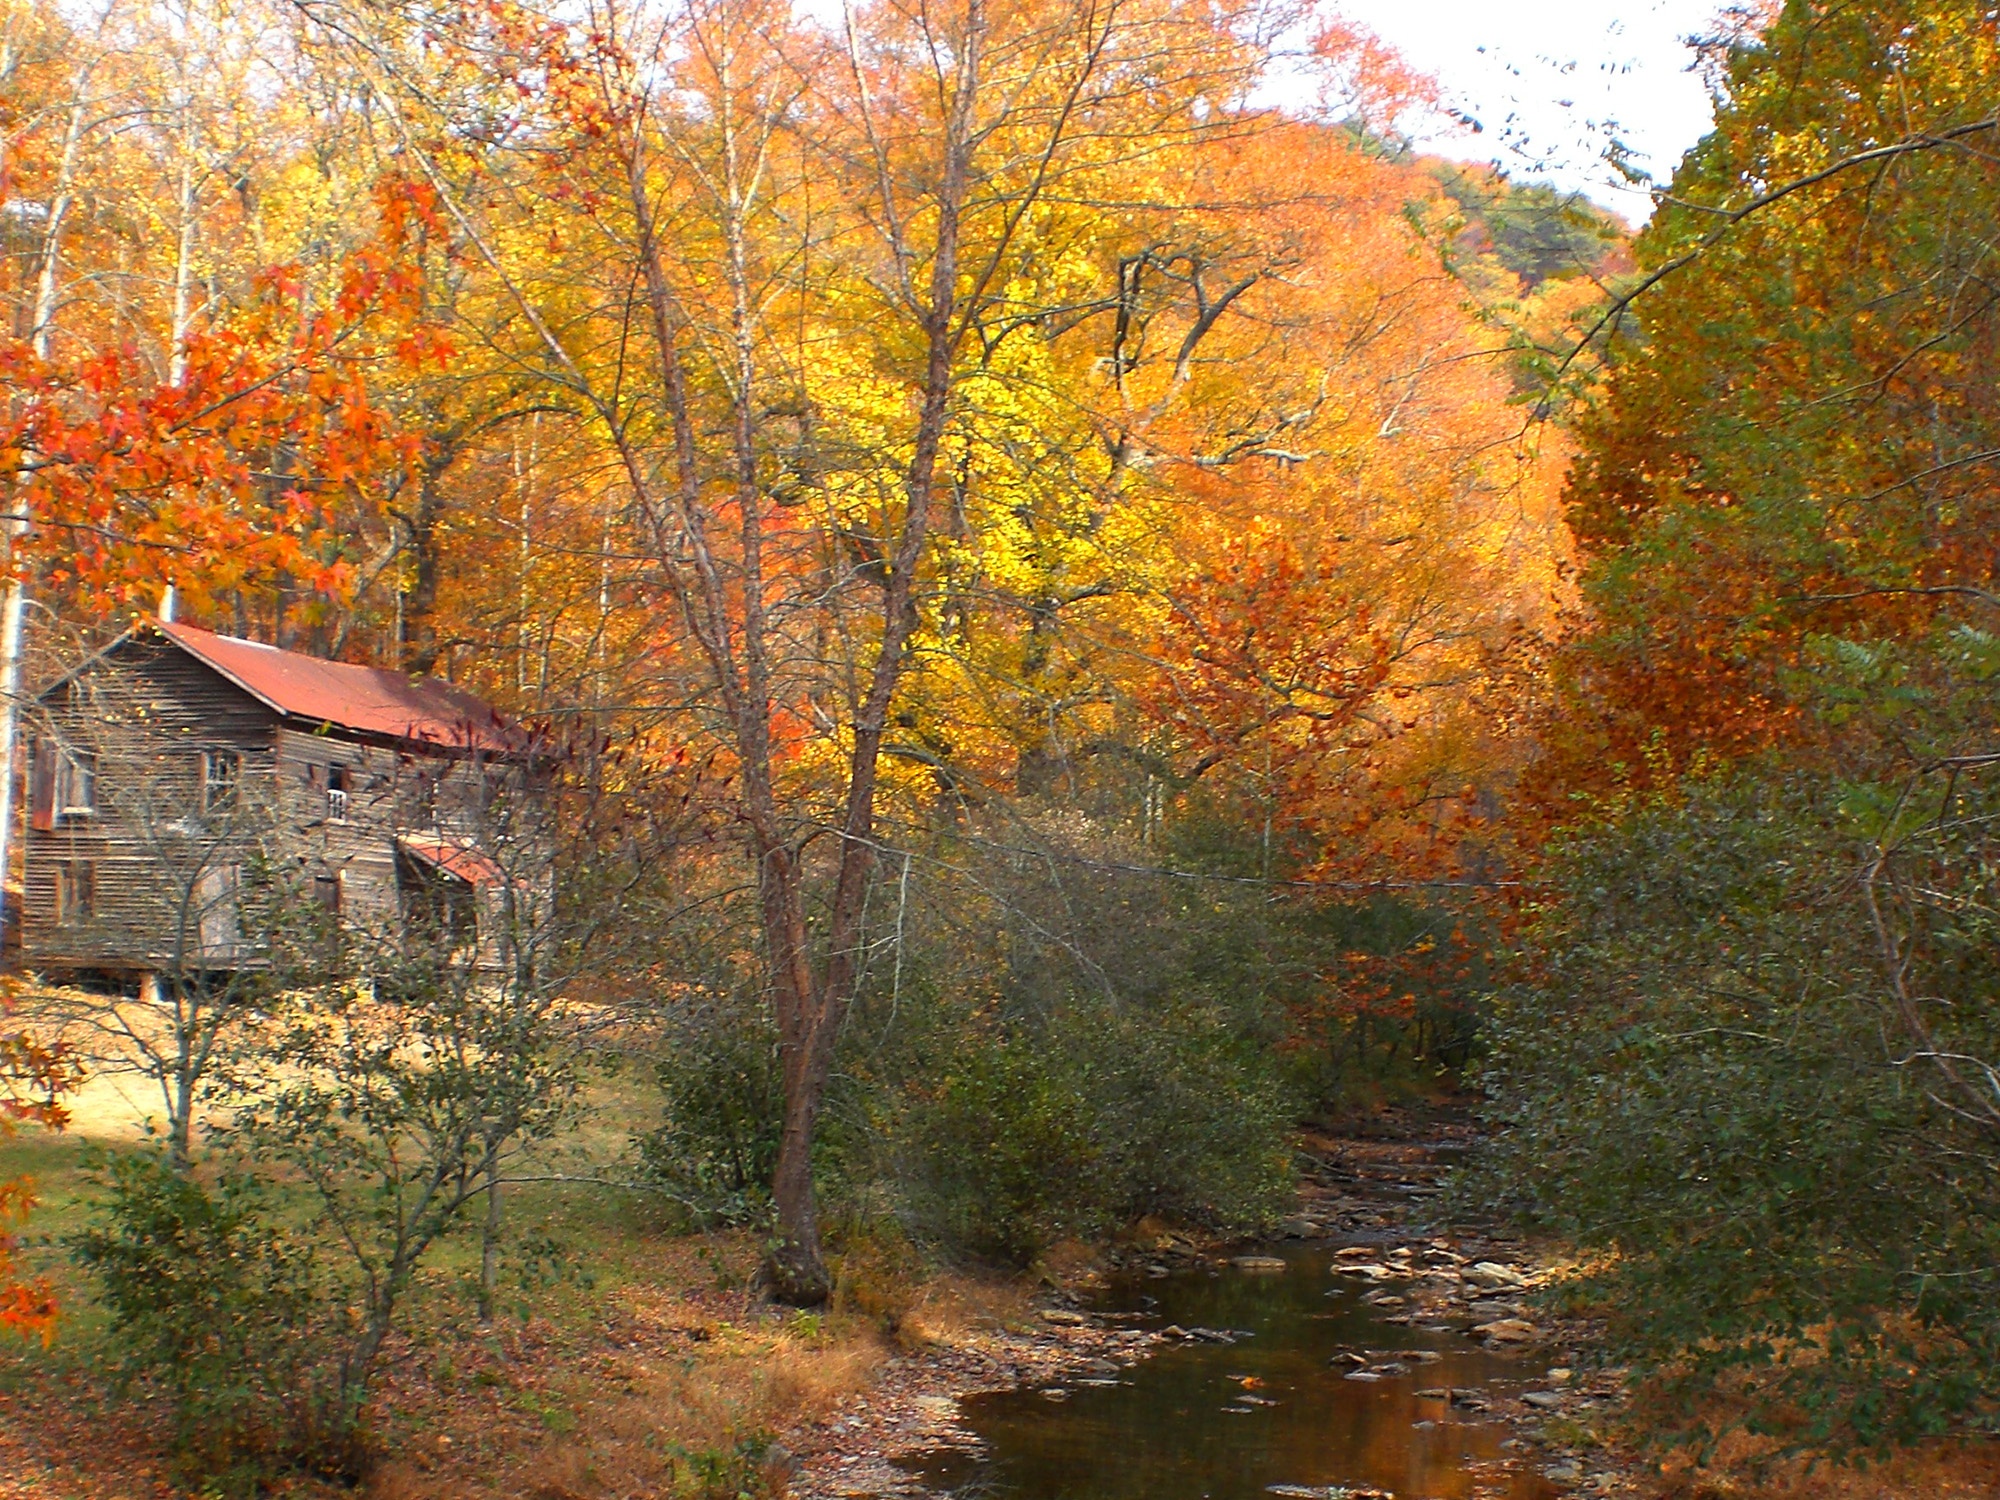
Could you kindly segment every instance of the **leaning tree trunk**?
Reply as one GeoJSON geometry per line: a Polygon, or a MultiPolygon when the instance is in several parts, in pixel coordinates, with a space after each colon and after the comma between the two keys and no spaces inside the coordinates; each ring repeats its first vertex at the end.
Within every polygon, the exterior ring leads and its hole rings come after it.
{"type": "Polygon", "coordinates": [[[791,849],[781,846],[760,850],[760,899],[773,1008],[778,1021],[783,1077],[783,1101],[779,1149],[772,1185],[776,1224],[764,1272],[773,1297],[795,1305],[814,1306],[825,1301],[832,1287],[821,1250],[812,1167],[812,1151],[817,1122],[830,1069],[837,997],[812,972],[798,870],[791,849]]]}
{"type": "MultiPolygon", "coordinates": [[[[855,719],[823,967],[816,976],[807,945],[800,876],[790,850],[766,844],[760,876],[766,934],[783,1054],[785,1092],[779,1155],[773,1185],[778,1229],[765,1268],[773,1293],[784,1300],[816,1306],[831,1290],[820,1246],[811,1168],[812,1140],[832,1068],[834,1047],[856,985],[867,889],[874,862],[874,817],[882,744],[912,635],[918,625],[917,584],[930,536],[932,494],[953,391],[954,356],[960,334],[959,239],[969,187],[973,108],[979,85],[985,23],[983,0],[969,0],[966,36],[957,64],[937,201],[937,235],[924,313],[925,361],[911,455],[903,479],[905,510],[882,589],[880,644],[855,719]]],[[[753,800],[770,794],[771,781],[760,608],[754,588],[746,612],[751,704],[759,709],[745,743],[746,780],[753,800]]],[[[746,528],[746,559],[754,556],[755,534],[746,528]]],[[[752,485],[745,494],[746,517],[755,498],[752,485]]],[[[753,806],[752,826],[768,825],[753,806]]]]}

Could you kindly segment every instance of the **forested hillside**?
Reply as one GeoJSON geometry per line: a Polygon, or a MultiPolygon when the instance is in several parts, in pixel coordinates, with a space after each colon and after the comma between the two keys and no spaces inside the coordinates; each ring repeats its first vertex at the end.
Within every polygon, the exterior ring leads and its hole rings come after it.
{"type": "Polygon", "coordinates": [[[108,1078],[149,1101],[114,1128],[43,1253],[17,1241],[0,1319],[57,1339],[109,1327],[129,1377],[160,1396],[179,1478],[253,1492],[277,1473],[369,1474],[404,1359],[460,1295],[488,1327],[508,1285],[612,1275],[735,1234],[770,1301],[850,1312],[881,1268],[1024,1267],[1148,1222],[1225,1240],[1270,1231],[1292,1203],[1294,1131],[1414,1098],[1484,1109],[1491,1138],[1455,1196],[1576,1252],[1564,1295],[1646,1377],[1666,1435],[1743,1423],[1841,1458],[1984,1428],[1994,1413],[1994,744],[1996,33],[1986,9],[1940,0],[1739,14],[1703,52],[1718,114],[1638,234],[1576,196],[1414,150],[1437,90],[1352,25],[1267,0],[871,4],[828,24],[776,0],[538,4],[124,3],[89,9],[8,0],[0,21],[0,275],[8,557],[0,759],[49,734],[32,694],[171,601],[177,619],[288,650],[444,680],[485,697],[532,739],[531,774],[480,802],[480,881],[506,885],[497,970],[444,918],[380,931],[341,917],[236,796],[156,819],[188,955],[113,996],[24,973],[6,1068],[21,1157],[108,1078]],[[216,892],[199,831],[251,846],[226,894],[253,966],[201,959],[216,892]],[[542,1236],[537,1193],[612,1217],[611,1250],[542,1236]],[[132,1134],[160,1099],[162,1144],[132,1134]]]}

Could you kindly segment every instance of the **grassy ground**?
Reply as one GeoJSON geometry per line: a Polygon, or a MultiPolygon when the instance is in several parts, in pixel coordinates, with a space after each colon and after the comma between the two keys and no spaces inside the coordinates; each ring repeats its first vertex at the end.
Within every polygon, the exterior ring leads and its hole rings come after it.
{"type": "MultiPolygon", "coordinates": [[[[919,1280],[883,1252],[855,1247],[842,1259],[842,1296],[827,1314],[805,1315],[768,1307],[748,1289],[759,1247],[743,1234],[676,1235],[650,1219],[643,1204],[601,1189],[522,1188],[508,1206],[510,1240],[553,1239],[569,1252],[536,1274],[516,1260],[503,1280],[497,1317],[483,1326],[475,1316],[476,1234],[447,1243],[426,1266],[409,1305],[408,1334],[392,1351],[376,1394],[373,1445],[382,1457],[360,1494],[390,1500],[446,1500],[474,1496],[730,1495],[776,1485],[783,1461],[766,1447],[780,1429],[827,1414],[862,1390],[898,1343],[946,1336],[970,1319],[1021,1316],[1026,1288],[943,1278],[919,1280]]],[[[21,1136],[0,1149],[0,1172],[34,1174],[44,1200],[27,1238],[26,1259],[57,1284],[65,1312],[54,1345],[0,1347],[0,1496],[108,1500],[172,1494],[157,1408],[140,1393],[118,1394],[110,1329],[60,1247],[62,1238],[88,1220],[87,1137],[21,1136]]]]}
{"type": "MultiPolygon", "coordinates": [[[[836,1261],[840,1292],[828,1312],[807,1316],[767,1306],[749,1289],[759,1247],[743,1233],[692,1234],[664,1220],[645,1196],[600,1186],[526,1183],[506,1197],[506,1260],[494,1319],[476,1319],[477,1224],[434,1247],[407,1305],[406,1334],[391,1350],[374,1396],[371,1441],[379,1460],[359,1492],[367,1500],[457,1500],[461,1497],[729,1496],[778,1490],[785,1462],[773,1436],[855,1399],[898,1346],[946,1338],[974,1323],[1025,1317],[1027,1285],[929,1274],[912,1256],[878,1244],[849,1243],[836,1261]]],[[[23,1238],[23,1260],[55,1285],[64,1311],[51,1347],[0,1343],[0,1500],[126,1500],[184,1494],[171,1480],[160,1404],[117,1386],[113,1333],[63,1244],[92,1218],[89,1157],[140,1144],[158,1103],[132,1080],[99,1074],[70,1100],[72,1126],[61,1136],[30,1129],[0,1141],[0,1179],[31,1175],[41,1202],[23,1238]]],[[[546,1167],[566,1169],[615,1158],[648,1117],[650,1087],[629,1075],[598,1082],[587,1125],[555,1148],[546,1167]]],[[[301,1479],[284,1487],[302,1496],[333,1489],[301,1479]]]]}
{"type": "MultiPolygon", "coordinates": [[[[863,1387],[890,1347],[877,1317],[853,1310],[809,1318],[765,1307],[743,1288],[756,1248],[739,1236],[659,1236],[610,1205],[549,1199],[516,1205],[519,1230],[574,1235],[590,1248],[569,1269],[592,1279],[507,1289],[499,1316],[481,1326],[470,1307],[464,1247],[427,1268],[410,1306],[407,1335],[391,1352],[375,1394],[372,1442],[381,1459],[360,1494],[402,1500],[473,1496],[734,1495],[766,1483],[766,1442],[781,1426],[828,1411],[863,1387]]],[[[91,1500],[172,1494],[157,1411],[142,1393],[118,1394],[110,1379],[116,1352],[103,1319],[54,1253],[39,1254],[63,1287],[65,1319],[52,1348],[13,1348],[0,1358],[0,1497],[74,1496],[91,1500]]],[[[45,1184],[74,1169],[75,1147],[67,1143],[41,1151],[45,1184]]],[[[76,1221],[74,1203],[56,1198],[43,1225],[76,1221]]],[[[288,1489],[310,1495],[321,1487],[301,1480],[288,1489]]]]}

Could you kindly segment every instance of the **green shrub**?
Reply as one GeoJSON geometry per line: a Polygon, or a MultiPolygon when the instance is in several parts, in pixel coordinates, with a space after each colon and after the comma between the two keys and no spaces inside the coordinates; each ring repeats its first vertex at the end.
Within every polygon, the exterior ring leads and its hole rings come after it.
{"type": "MultiPolygon", "coordinates": [[[[815,1180],[829,1226],[896,1218],[912,1241],[984,1259],[1026,1264],[1056,1239],[1094,1235],[1151,1212],[1224,1229],[1258,1226],[1282,1213],[1292,1191],[1286,1133],[1298,1116],[1302,1090],[1325,1082],[1285,1047],[1294,1014],[1320,985],[1328,951],[1368,942],[1399,952],[1445,921],[1440,913],[1280,901],[1229,872],[1258,866],[1254,849],[1166,852],[1132,847],[1095,820],[1064,810],[989,847],[947,837],[884,883],[814,1143],[815,1180]],[[1162,877],[1143,866],[1158,861],[1229,866],[1216,884],[1162,877]],[[1014,843],[1046,838],[1046,857],[1014,843]]],[[[693,1001],[673,994],[657,1008],[662,1125],[636,1143],[649,1177],[701,1222],[758,1223],[766,1217],[781,1116],[780,1043],[752,976],[710,951],[693,1001]]],[[[1406,1026],[1396,1036],[1405,1056],[1431,1045],[1406,1026]]]]}
{"type": "Polygon", "coordinates": [[[699,1220],[735,1225],[761,1222],[769,1213],[769,1190],[776,1163],[782,1107],[782,1083],[775,1026],[761,1006],[734,994],[675,1010],[657,1068],[664,1123],[636,1141],[645,1174],[699,1220]]]}
{"type": "Polygon", "coordinates": [[[690,1500],[762,1500],[782,1492],[782,1483],[773,1479],[768,1459],[772,1444],[767,1436],[759,1434],[738,1440],[729,1448],[694,1450],[675,1444],[671,1450],[675,1460],[675,1495],[690,1500]]]}
{"type": "Polygon", "coordinates": [[[904,1145],[900,1195],[919,1234],[971,1254],[1023,1265],[1061,1238],[1091,1235],[1152,1212],[1225,1228],[1250,1228],[1274,1218],[1288,1199],[1290,1101],[1260,1052],[1201,1006],[1120,1008],[1107,1002],[1078,1002],[1040,1025],[1001,1033],[969,1025],[933,1076],[914,1077],[897,1128],[904,1145]]]}
{"type": "Polygon", "coordinates": [[[1027,1044],[969,1037],[944,1075],[921,1093],[909,1116],[911,1175],[901,1188],[925,1233],[973,1255],[1024,1264],[1057,1238],[1090,1233],[1101,1225],[1105,1205],[1104,1172],[1091,1102],[1063,1062],[1027,1044]]]}
{"type": "Polygon", "coordinates": [[[227,1172],[210,1185],[176,1171],[160,1152],[129,1152],[110,1157],[98,1168],[100,1224],[74,1237],[75,1258],[95,1277],[117,1333],[127,1377],[143,1379],[170,1396],[180,1469],[229,1492],[251,1488],[262,1474],[291,1463],[313,1464],[345,1445],[323,1370],[328,1351],[316,1335],[327,1314],[311,1248],[273,1219],[268,1191],[246,1175],[227,1172]]]}
{"type": "Polygon", "coordinates": [[[1087,1062],[1090,1091],[1099,1101],[1098,1133],[1111,1168],[1112,1206],[1124,1221],[1152,1213],[1220,1228],[1249,1228],[1272,1222],[1290,1205],[1294,1186],[1288,1133],[1297,1106],[1258,1038],[1240,1035],[1211,1008],[1179,1005],[1154,1014],[1128,1016],[1123,1026],[1110,1030],[1111,1055],[1100,1050],[1108,1033],[1087,1010],[1057,1031],[1067,1048],[1087,1062]]]}
{"type": "Polygon", "coordinates": [[[1544,871],[1548,898],[1525,939],[1522,981],[1495,997],[1495,1050],[1487,1076],[1499,1138],[1472,1185],[1531,1220],[1585,1245],[1615,1252],[1581,1293],[1604,1308],[1623,1351],[1672,1374],[1692,1413],[1746,1372],[1761,1395],[1750,1420],[1788,1423],[1807,1445],[1868,1449],[1991,1418],[2000,1399],[2000,1204],[1991,1170],[1996,1132],[1973,1093],[1954,1094],[1951,1076],[2000,1055],[1993,824],[2000,798],[1960,777],[1921,795],[1752,770],[1614,814],[1560,843],[1544,871]]]}

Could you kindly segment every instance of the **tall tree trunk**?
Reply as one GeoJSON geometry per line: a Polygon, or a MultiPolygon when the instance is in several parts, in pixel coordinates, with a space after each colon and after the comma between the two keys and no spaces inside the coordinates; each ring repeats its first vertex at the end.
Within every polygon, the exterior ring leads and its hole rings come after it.
{"type": "Polygon", "coordinates": [[[816,986],[809,959],[801,891],[790,851],[780,847],[763,856],[760,890],[774,1009],[779,1022],[783,1094],[780,1141],[772,1186],[776,1225],[764,1272],[770,1290],[778,1299],[801,1306],[819,1305],[830,1294],[831,1284],[822,1253],[812,1172],[812,1150],[831,1061],[831,1045],[822,1045],[815,1018],[826,1013],[828,996],[816,986]]]}
{"type": "MultiPolygon", "coordinates": [[[[15,775],[25,672],[25,625],[28,581],[15,556],[30,527],[25,493],[17,486],[14,508],[16,515],[0,528],[0,570],[6,573],[5,597],[0,602],[0,932],[12,918],[4,888],[15,856],[18,801],[15,775]]],[[[76,164],[84,130],[91,63],[79,66],[65,126],[62,151],[39,254],[33,310],[32,346],[38,359],[47,357],[60,282],[61,237],[64,221],[71,205],[76,164]]]]}
{"type": "MultiPolygon", "coordinates": [[[[783,910],[772,911],[772,887],[766,886],[766,934],[784,1051],[784,1117],[774,1183],[777,1226],[766,1271],[774,1291],[784,1299],[812,1305],[825,1300],[830,1288],[821,1250],[811,1169],[812,1140],[832,1068],[834,1048],[852,998],[868,883],[874,862],[874,817],[882,742],[917,618],[916,589],[928,542],[936,469],[949,414],[960,325],[959,252],[985,28],[984,0],[969,0],[947,128],[944,170],[938,191],[937,237],[924,313],[926,356],[912,454],[904,478],[904,515],[883,593],[881,640],[856,717],[824,965],[816,983],[804,947],[806,928],[795,869],[784,886],[783,910]],[[782,942],[772,948],[776,918],[785,925],[782,942]]],[[[761,748],[768,768],[769,741],[761,748]]]]}
{"type": "Polygon", "coordinates": [[[193,323],[194,255],[196,243],[200,183],[195,164],[196,134],[193,99],[184,97],[181,108],[180,150],[181,156],[177,211],[179,217],[169,354],[169,383],[178,387],[186,379],[187,359],[186,347],[193,323]]]}
{"type": "Polygon", "coordinates": [[[441,453],[433,442],[427,442],[418,466],[416,506],[405,518],[412,577],[409,588],[400,603],[403,624],[401,668],[418,676],[433,673],[441,653],[436,623],[439,576],[439,524],[444,508],[442,477],[455,455],[448,450],[441,453]]]}

